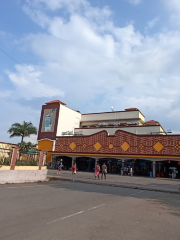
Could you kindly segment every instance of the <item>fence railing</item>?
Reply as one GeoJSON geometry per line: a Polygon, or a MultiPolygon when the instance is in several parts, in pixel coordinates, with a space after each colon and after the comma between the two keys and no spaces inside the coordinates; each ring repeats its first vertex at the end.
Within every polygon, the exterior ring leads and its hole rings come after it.
{"type": "Polygon", "coordinates": [[[24,152],[19,152],[19,151],[18,147],[14,147],[16,148],[8,149],[0,148],[0,166],[4,166],[3,165],[7,166],[11,166],[11,170],[15,170],[15,166],[39,166],[39,170],[41,170],[41,167],[46,165],[47,152],[45,151],[35,150],[31,152],[30,151],[24,152]]]}

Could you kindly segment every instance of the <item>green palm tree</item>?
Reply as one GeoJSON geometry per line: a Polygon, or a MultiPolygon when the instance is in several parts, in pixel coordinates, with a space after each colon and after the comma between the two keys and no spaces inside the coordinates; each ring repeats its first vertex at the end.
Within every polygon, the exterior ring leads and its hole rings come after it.
{"type": "Polygon", "coordinates": [[[33,126],[34,125],[30,122],[25,122],[24,120],[23,124],[17,123],[12,124],[10,128],[7,132],[8,132],[10,135],[11,133],[10,138],[15,137],[21,137],[21,142],[23,142],[24,137],[31,137],[29,136],[33,134],[36,135],[37,133],[37,128],[33,126]]]}

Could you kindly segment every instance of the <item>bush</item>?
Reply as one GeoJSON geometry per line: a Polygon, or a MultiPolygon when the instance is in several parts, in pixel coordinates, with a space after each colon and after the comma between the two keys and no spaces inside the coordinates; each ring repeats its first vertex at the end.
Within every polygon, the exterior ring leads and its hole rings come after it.
{"type": "Polygon", "coordinates": [[[1,156],[0,161],[0,165],[10,166],[10,162],[9,158],[2,158],[1,156]]]}
{"type": "Polygon", "coordinates": [[[27,161],[29,160],[17,160],[16,162],[16,166],[37,166],[38,164],[38,162],[33,159],[31,160],[27,161]]]}

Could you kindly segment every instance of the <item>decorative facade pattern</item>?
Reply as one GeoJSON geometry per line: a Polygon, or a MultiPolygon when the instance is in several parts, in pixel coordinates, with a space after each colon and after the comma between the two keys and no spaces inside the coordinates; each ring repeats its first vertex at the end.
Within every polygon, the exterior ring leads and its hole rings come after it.
{"type": "Polygon", "coordinates": [[[131,155],[135,154],[136,155],[169,156],[173,156],[180,157],[180,135],[137,135],[129,133],[124,131],[118,130],[114,136],[108,136],[106,130],[89,136],[81,136],[61,137],[57,137],[55,148],[55,152],[61,153],[69,153],[100,154],[131,155]]]}

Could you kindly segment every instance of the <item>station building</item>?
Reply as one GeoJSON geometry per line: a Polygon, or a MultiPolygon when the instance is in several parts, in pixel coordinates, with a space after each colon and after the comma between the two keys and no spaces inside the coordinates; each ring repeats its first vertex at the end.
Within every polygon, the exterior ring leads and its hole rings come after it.
{"type": "Polygon", "coordinates": [[[42,108],[38,136],[38,149],[48,151],[47,158],[47,163],[51,163],[51,168],[56,168],[62,158],[64,169],[69,169],[76,162],[78,170],[83,171],[92,171],[97,163],[101,165],[105,162],[107,165],[109,173],[120,173],[122,169],[132,166],[135,175],[149,176],[151,171],[154,176],[180,178],[180,135],[167,134],[159,122],[154,120],[146,121],[144,116],[138,108],[128,108],[123,111],[116,111],[96,113],[81,114],[80,111],[71,109],[64,103],[58,100],[46,103],[42,108]]]}

